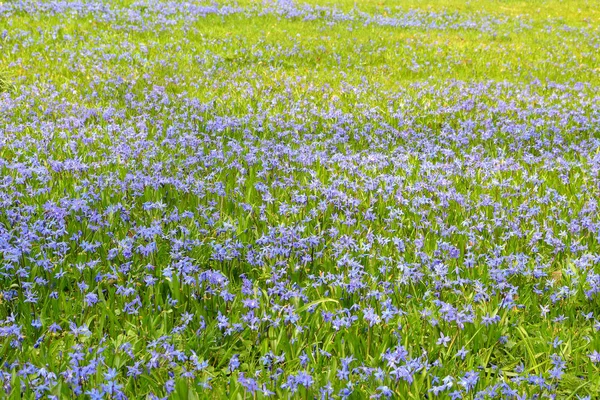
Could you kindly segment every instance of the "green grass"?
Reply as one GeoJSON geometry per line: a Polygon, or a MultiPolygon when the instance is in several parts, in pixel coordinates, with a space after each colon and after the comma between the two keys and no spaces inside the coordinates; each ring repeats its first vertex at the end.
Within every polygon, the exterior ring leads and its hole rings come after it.
{"type": "Polygon", "coordinates": [[[314,398],[330,382],[337,399],[348,383],[337,375],[345,357],[354,356],[351,370],[352,398],[369,398],[389,386],[394,398],[425,399],[448,376],[454,383],[439,398],[461,389],[460,398],[476,398],[476,393],[511,388],[522,396],[600,397],[599,367],[588,355],[600,349],[597,294],[586,295],[598,270],[598,159],[600,59],[600,4],[596,1],[318,1],[300,3],[330,7],[313,19],[259,13],[271,4],[244,0],[228,4],[250,12],[196,17],[192,13],[163,11],[178,3],[117,1],[107,3],[116,13],[30,12],[24,7],[5,15],[0,4],[0,379],[6,398],[35,398],[35,394],[86,398],[111,380],[104,376],[111,368],[128,398],[264,398],[266,393],[250,393],[240,382],[241,373],[256,380],[278,398],[314,398]],[[406,360],[389,363],[382,355],[399,347],[419,366],[408,379],[394,379],[390,372],[406,360]],[[298,372],[310,373],[315,383],[291,393],[281,384],[298,372]],[[362,311],[383,315],[387,302],[402,311],[371,326],[362,311]],[[364,22],[368,16],[406,18],[403,27],[364,22]],[[258,300],[256,328],[250,328],[243,299],[258,300]],[[351,324],[334,328],[324,315],[357,317],[351,324]],[[468,391],[459,381],[470,370],[480,373],[477,384],[468,391]],[[93,362],[99,365],[76,385],[72,372],[93,362]],[[218,327],[220,313],[244,329],[230,332],[218,327]],[[560,379],[550,377],[554,355],[566,363],[560,379]],[[333,20],[326,15],[331,8],[354,16],[354,21],[333,20]],[[134,378],[127,373],[136,362],[155,366],[134,378]],[[90,335],[72,333],[69,323],[89,327],[90,335]],[[271,353],[284,358],[271,368],[263,358],[271,353]],[[214,258],[220,245],[229,248],[225,261],[214,258]],[[98,296],[95,306],[85,305],[89,293],[98,296]],[[233,356],[239,356],[240,367],[228,369],[233,356]],[[146,255],[139,248],[155,243],[155,250],[146,255]],[[380,367],[387,375],[380,381],[372,374],[380,367]],[[459,312],[468,322],[458,323],[450,314],[459,312]],[[13,325],[20,328],[20,335],[5,332],[13,325]],[[497,316],[497,322],[487,325],[482,319],[497,316]],[[455,356],[462,347],[470,352],[464,357],[455,356]],[[82,242],[100,244],[88,251],[82,242]],[[236,298],[226,302],[224,288],[236,298]],[[456,30],[442,24],[463,23],[456,30]],[[53,322],[63,330],[50,332],[53,322]]]}
{"type": "Polygon", "coordinates": [[[13,89],[13,84],[12,86],[11,81],[6,73],[2,71],[0,71],[0,93],[9,91],[13,89]]]}

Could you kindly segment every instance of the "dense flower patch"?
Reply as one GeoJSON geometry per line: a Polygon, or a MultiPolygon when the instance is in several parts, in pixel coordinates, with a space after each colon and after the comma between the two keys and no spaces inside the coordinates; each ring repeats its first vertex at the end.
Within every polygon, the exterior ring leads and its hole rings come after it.
{"type": "Polygon", "coordinates": [[[530,19],[508,14],[417,9],[374,10],[282,2],[216,4],[150,1],[136,2],[8,2],[0,4],[2,60],[12,83],[0,87],[0,394],[14,398],[228,398],[242,397],[353,398],[526,398],[600,395],[600,268],[598,199],[600,195],[600,94],[596,77],[600,33],[593,23],[570,25],[558,18],[530,19]],[[458,44],[425,45],[423,33],[491,40],[493,49],[467,61],[458,44]],[[525,67],[504,44],[544,32],[560,47],[533,48],[541,57],[525,67]],[[263,30],[286,26],[326,38],[309,40],[288,32],[273,42],[263,30]],[[411,32],[411,38],[375,40],[372,31],[382,35],[411,32]],[[230,23],[244,30],[235,40],[226,31],[230,23]],[[355,44],[354,33],[366,41],[355,44]]]}

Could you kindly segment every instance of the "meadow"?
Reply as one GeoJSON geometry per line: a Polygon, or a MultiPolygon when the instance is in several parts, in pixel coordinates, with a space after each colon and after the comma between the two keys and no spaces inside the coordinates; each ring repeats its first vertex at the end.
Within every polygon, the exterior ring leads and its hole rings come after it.
{"type": "Polygon", "coordinates": [[[0,398],[89,399],[370,399],[600,399],[600,2],[596,0],[483,0],[479,1],[301,0],[228,1],[104,0],[3,0],[0,4],[0,398]]]}

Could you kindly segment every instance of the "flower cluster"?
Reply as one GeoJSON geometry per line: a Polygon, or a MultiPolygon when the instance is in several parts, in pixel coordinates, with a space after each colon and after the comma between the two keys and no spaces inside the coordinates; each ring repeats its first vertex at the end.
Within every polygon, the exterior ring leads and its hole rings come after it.
{"type": "MultiPolygon", "coordinates": [[[[19,1],[0,4],[0,17],[13,27],[0,35],[9,70],[22,71],[13,89],[0,94],[0,394],[44,398],[186,398],[194,393],[213,398],[243,396],[321,398],[528,398],[532,396],[599,395],[600,347],[600,213],[600,85],[583,80],[594,68],[569,54],[574,36],[585,46],[598,48],[599,31],[554,20],[525,22],[511,15],[414,10],[379,13],[282,1],[248,5],[150,1],[134,2],[72,1],[51,2],[19,1]],[[430,78],[391,84],[382,77],[370,79],[356,61],[365,55],[385,70],[390,51],[375,44],[355,44],[347,54],[325,38],[323,44],[287,35],[278,43],[246,33],[252,44],[206,28],[242,20],[299,24],[319,32],[370,29],[487,35],[558,29],[553,40],[565,46],[527,72],[534,73],[559,64],[573,79],[483,80],[430,78]],[[289,56],[299,68],[316,63],[316,77],[284,64],[289,56]],[[189,33],[177,43],[164,36],[189,33]]],[[[455,71],[464,62],[452,56],[433,62],[430,51],[406,42],[411,78],[440,68],[455,71]]],[[[500,51],[492,61],[522,78],[524,73],[500,51]]]]}

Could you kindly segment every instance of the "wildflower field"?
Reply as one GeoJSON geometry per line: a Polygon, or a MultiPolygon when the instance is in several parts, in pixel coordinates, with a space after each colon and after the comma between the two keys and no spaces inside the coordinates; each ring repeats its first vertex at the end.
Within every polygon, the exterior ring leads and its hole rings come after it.
{"type": "Polygon", "coordinates": [[[0,398],[15,399],[261,399],[265,398],[332,399],[600,399],[600,0],[482,0],[478,1],[284,0],[222,2],[143,0],[3,0],[0,4],[0,398]]]}

